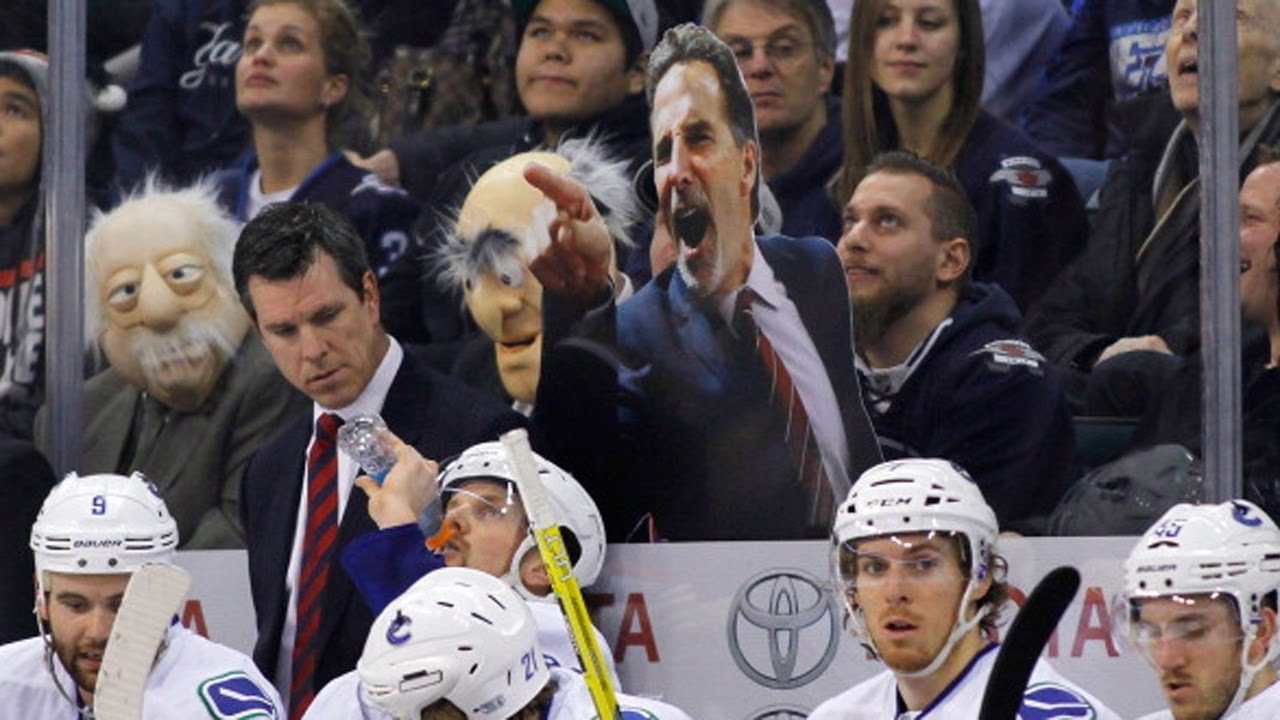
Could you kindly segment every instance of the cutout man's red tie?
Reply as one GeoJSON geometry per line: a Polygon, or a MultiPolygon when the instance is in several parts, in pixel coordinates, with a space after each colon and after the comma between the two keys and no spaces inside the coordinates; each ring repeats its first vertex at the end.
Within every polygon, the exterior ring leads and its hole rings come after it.
{"type": "Polygon", "coordinates": [[[784,421],[784,439],[788,448],[797,480],[808,502],[807,523],[813,528],[822,532],[829,532],[833,508],[833,495],[822,459],[821,453],[802,399],[783,361],[754,320],[752,305],[758,296],[749,288],[744,287],[736,298],[733,322],[734,333],[743,341],[754,343],[758,355],[766,371],[770,384],[769,390],[770,400],[784,421]]]}
{"type": "Polygon", "coordinates": [[[308,456],[307,471],[307,519],[301,556],[301,568],[295,593],[297,600],[297,628],[292,657],[292,678],[290,688],[290,720],[300,719],[315,697],[314,677],[320,649],[318,639],[323,605],[322,600],[338,529],[337,455],[336,444],[337,429],[344,422],[336,414],[324,413],[316,421],[315,438],[308,456]]]}

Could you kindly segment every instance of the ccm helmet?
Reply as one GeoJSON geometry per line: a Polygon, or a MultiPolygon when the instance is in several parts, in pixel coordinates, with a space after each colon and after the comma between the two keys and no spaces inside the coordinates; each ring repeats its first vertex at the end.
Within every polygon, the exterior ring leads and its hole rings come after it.
{"type": "Polygon", "coordinates": [[[1248,650],[1261,621],[1264,598],[1280,588],[1280,530],[1268,515],[1253,503],[1243,500],[1232,500],[1216,505],[1178,504],[1167,511],[1141,538],[1124,564],[1124,587],[1116,605],[1118,623],[1132,646],[1141,650],[1137,638],[1142,600],[1161,596],[1226,595],[1233,600],[1244,636],[1241,653],[1241,679],[1233,706],[1241,700],[1257,671],[1280,654],[1280,642],[1272,641],[1264,657],[1257,663],[1248,662],[1248,650]]]}
{"type": "Polygon", "coordinates": [[[32,528],[30,542],[42,592],[47,582],[46,573],[91,574],[133,573],[146,563],[167,563],[172,561],[178,541],[178,529],[156,487],[139,472],[130,475],[104,474],[80,476],[73,472],[67,475],[47,496],[32,528]]]}
{"type": "MultiPolygon", "coordinates": [[[[574,560],[574,575],[584,588],[597,579],[604,562],[606,542],[605,531],[599,511],[593,499],[571,475],[538,454],[534,453],[538,473],[557,516],[572,558],[575,541],[579,550],[574,560]]],[[[451,492],[467,481],[481,479],[504,481],[518,487],[516,474],[509,463],[502,443],[494,441],[474,445],[448,464],[440,474],[439,483],[440,495],[447,509],[451,492]]],[[[527,597],[527,592],[518,578],[519,559],[536,546],[532,536],[525,539],[513,555],[506,576],[517,590],[527,597]]]]}
{"type": "Polygon", "coordinates": [[[417,720],[422,709],[443,698],[458,708],[470,720],[508,718],[529,703],[547,683],[550,674],[537,643],[537,626],[527,606],[505,582],[486,573],[468,568],[441,568],[426,575],[385,608],[373,623],[357,668],[367,698],[399,718],[417,720]]]}
{"type": "Polygon", "coordinates": [[[968,580],[960,601],[955,624],[947,642],[929,666],[911,675],[929,675],[944,661],[957,641],[980,622],[985,613],[979,612],[966,621],[964,612],[978,586],[992,571],[990,565],[998,534],[996,517],[976,483],[964,470],[950,461],[934,459],[906,459],[882,463],[865,471],[852,486],[846,500],[837,509],[832,534],[834,546],[832,560],[833,573],[845,603],[852,633],[873,652],[879,654],[867,629],[861,608],[853,603],[850,591],[856,582],[851,564],[841,562],[842,553],[855,551],[855,541],[887,535],[930,533],[954,534],[959,536],[968,562],[968,580]]]}

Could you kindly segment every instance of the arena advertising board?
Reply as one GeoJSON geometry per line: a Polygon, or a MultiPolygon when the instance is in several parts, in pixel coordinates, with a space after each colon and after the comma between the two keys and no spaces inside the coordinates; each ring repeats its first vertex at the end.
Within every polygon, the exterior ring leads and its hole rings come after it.
{"type": "MultiPolygon", "coordinates": [[[[843,629],[842,610],[829,582],[829,544],[822,542],[746,542],[610,546],[602,579],[587,593],[598,626],[610,643],[623,688],[630,693],[657,696],[683,708],[694,718],[713,720],[779,720],[804,717],[817,703],[882,670],[843,629]]],[[[1121,584],[1121,564],[1135,538],[1001,539],[1000,552],[1008,559],[1013,598],[1019,602],[1049,569],[1066,563],[1082,572],[1082,588],[1062,619],[1046,651],[1056,669],[1107,703],[1123,717],[1134,717],[1163,707],[1155,676],[1140,658],[1111,634],[1110,603],[1121,584]]],[[[188,627],[248,653],[252,648],[254,629],[244,554],[233,551],[180,552],[179,560],[194,576],[193,591],[181,618],[188,627]]],[[[1006,608],[1005,626],[1013,610],[1006,608]]]]}

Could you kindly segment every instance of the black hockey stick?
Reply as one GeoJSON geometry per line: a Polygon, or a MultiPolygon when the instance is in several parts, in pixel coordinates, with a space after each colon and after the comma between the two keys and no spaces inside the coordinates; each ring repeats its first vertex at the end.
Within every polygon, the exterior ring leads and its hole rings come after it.
{"type": "Polygon", "coordinates": [[[1013,620],[997,654],[984,694],[978,720],[1016,720],[1030,676],[1044,648],[1063,614],[1074,598],[1081,583],[1080,573],[1072,566],[1061,566],[1050,571],[1034,588],[1013,620]]]}

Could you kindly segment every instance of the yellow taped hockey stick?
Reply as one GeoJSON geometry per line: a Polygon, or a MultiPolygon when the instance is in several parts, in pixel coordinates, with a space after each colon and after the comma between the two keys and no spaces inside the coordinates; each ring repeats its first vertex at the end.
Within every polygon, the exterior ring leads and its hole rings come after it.
{"type": "Polygon", "coordinates": [[[537,470],[536,464],[525,429],[514,429],[500,436],[517,481],[517,485],[529,523],[556,597],[569,628],[571,641],[584,671],[584,677],[600,720],[617,720],[619,713],[616,694],[593,630],[593,626],[560,531],[560,527],[537,470]]]}

